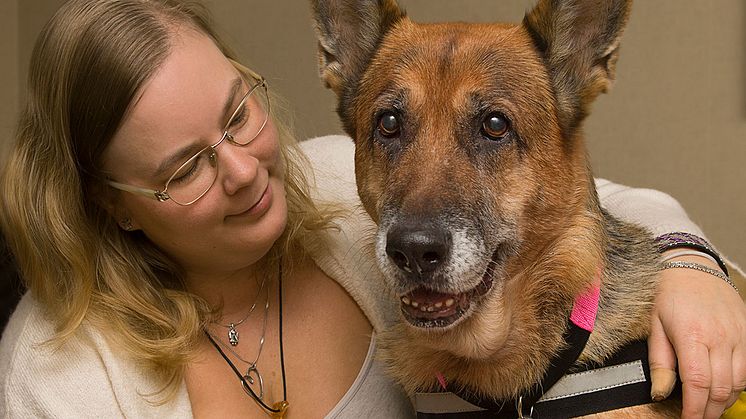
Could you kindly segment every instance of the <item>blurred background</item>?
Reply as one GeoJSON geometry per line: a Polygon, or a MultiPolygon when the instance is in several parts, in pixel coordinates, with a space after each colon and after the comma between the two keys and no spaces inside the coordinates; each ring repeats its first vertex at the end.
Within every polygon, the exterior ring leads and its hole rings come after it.
{"type": "MultiPolygon", "coordinates": [[[[742,0],[716,0],[709,2],[658,0],[635,2],[631,19],[623,39],[616,84],[611,93],[600,97],[586,126],[586,135],[596,175],[619,183],[662,190],[677,198],[720,251],[742,266],[746,263],[746,3],[742,0]]],[[[236,48],[246,63],[268,78],[271,87],[287,100],[299,139],[342,132],[336,117],[333,93],[324,89],[317,76],[316,43],[312,28],[308,2],[299,0],[207,0],[208,5],[226,40],[236,48]]],[[[26,71],[34,40],[44,23],[64,0],[0,0],[0,157],[4,155],[11,140],[18,109],[24,98],[26,71]]],[[[418,21],[519,21],[534,2],[525,0],[399,0],[412,19],[418,21]]]]}

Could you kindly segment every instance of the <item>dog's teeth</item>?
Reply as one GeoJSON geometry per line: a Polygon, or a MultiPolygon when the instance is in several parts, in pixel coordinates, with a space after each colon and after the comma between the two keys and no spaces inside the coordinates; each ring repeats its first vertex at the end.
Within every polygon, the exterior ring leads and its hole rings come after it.
{"type": "Polygon", "coordinates": [[[411,304],[412,307],[417,308],[419,305],[419,303],[415,301],[412,301],[411,304]]]}
{"type": "Polygon", "coordinates": [[[445,302],[446,307],[452,307],[454,305],[455,301],[453,298],[448,298],[445,302]]]}
{"type": "Polygon", "coordinates": [[[437,308],[442,308],[443,304],[443,302],[439,302],[441,301],[437,302],[436,301],[435,306],[437,308]]]}
{"type": "Polygon", "coordinates": [[[432,312],[436,309],[432,306],[428,306],[427,309],[428,312],[432,312]]]}
{"type": "Polygon", "coordinates": [[[404,303],[406,305],[410,305],[411,303],[410,299],[406,297],[402,297],[401,299],[402,303],[404,303]]]}
{"type": "Polygon", "coordinates": [[[428,310],[428,308],[423,305],[424,306],[420,307],[420,311],[425,312],[429,311],[428,310]]]}

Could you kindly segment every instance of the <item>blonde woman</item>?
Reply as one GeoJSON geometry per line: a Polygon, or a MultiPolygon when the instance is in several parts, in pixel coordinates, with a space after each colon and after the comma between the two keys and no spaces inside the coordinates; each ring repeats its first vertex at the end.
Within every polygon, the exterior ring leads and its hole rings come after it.
{"type": "MultiPolygon", "coordinates": [[[[193,3],[170,0],[73,0],[64,5],[47,25],[36,43],[30,68],[29,99],[19,124],[17,142],[3,175],[2,227],[29,290],[14,314],[0,344],[0,416],[7,417],[328,417],[412,417],[410,401],[384,374],[374,357],[375,333],[395,312],[366,250],[370,221],[356,209],[349,140],[336,137],[312,141],[304,145],[319,171],[311,199],[304,155],[272,113],[273,102],[265,79],[242,65],[215,34],[204,9],[193,3]]],[[[737,294],[706,275],[692,279],[681,271],[659,299],[693,307],[701,316],[682,325],[664,316],[660,317],[682,356],[704,365],[712,356],[691,351],[688,340],[676,341],[689,327],[705,324],[728,327],[739,312],[717,304],[737,294]],[[695,281],[713,297],[696,297],[685,290],[695,281]]],[[[664,209],[649,216],[678,220],[674,230],[696,231],[676,205],[663,195],[644,194],[635,202],[662,201],[664,209]]],[[[729,334],[720,348],[743,348],[743,326],[729,334]]],[[[635,196],[635,191],[622,188],[611,193],[617,198],[635,196]]],[[[619,201],[611,210],[623,213],[635,208],[619,201]]],[[[713,384],[723,375],[714,368],[713,384]]],[[[693,403],[704,410],[707,400],[693,403]]]]}

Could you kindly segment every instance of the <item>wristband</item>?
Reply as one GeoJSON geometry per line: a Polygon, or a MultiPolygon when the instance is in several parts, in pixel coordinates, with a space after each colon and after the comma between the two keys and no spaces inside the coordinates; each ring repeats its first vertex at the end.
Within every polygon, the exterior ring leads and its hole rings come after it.
{"type": "Polygon", "coordinates": [[[654,241],[657,246],[660,253],[676,248],[689,248],[703,252],[714,258],[717,263],[726,276],[728,275],[728,271],[724,262],[720,256],[705,239],[702,238],[693,234],[682,232],[674,232],[658,236],[654,241]]]}
{"type": "Polygon", "coordinates": [[[682,256],[696,256],[705,258],[709,260],[714,264],[718,265],[717,260],[708,254],[697,250],[689,249],[684,249],[682,250],[674,251],[664,256],[661,262],[665,262],[676,259],[682,256]]]}

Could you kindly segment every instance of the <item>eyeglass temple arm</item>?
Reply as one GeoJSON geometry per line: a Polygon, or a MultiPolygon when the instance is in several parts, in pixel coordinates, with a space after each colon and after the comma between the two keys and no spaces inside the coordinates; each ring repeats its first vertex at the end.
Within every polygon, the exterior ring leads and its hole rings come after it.
{"type": "MultiPolygon", "coordinates": [[[[136,194],[140,195],[156,200],[160,201],[164,201],[166,199],[160,198],[164,196],[163,193],[155,190],[136,187],[112,181],[106,181],[109,185],[117,189],[136,194]]],[[[164,195],[167,196],[167,194],[164,195]]]]}
{"type": "MultiPolygon", "coordinates": [[[[170,198],[167,193],[149,189],[136,187],[112,181],[106,181],[109,185],[117,189],[147,197],[154,200],[164,201],[170,198]]],[[[242,65],[234,60],[230,60],[234,65],[248,73],[254,78],[261,83],[266,83],[263,77],[249,68],[242,65]]],[[[229,135],[226,129],[223,135],[229,135]]]]}
{"type": "Polygon", "coordinates": [[[256,80],[260,82],[260,83],[265,81],[264,77],[254,71],[248,67],[247,67],[236,61],[229,58],[229,61],[237,68],[248,73],[248,74],[256,80]]]}

